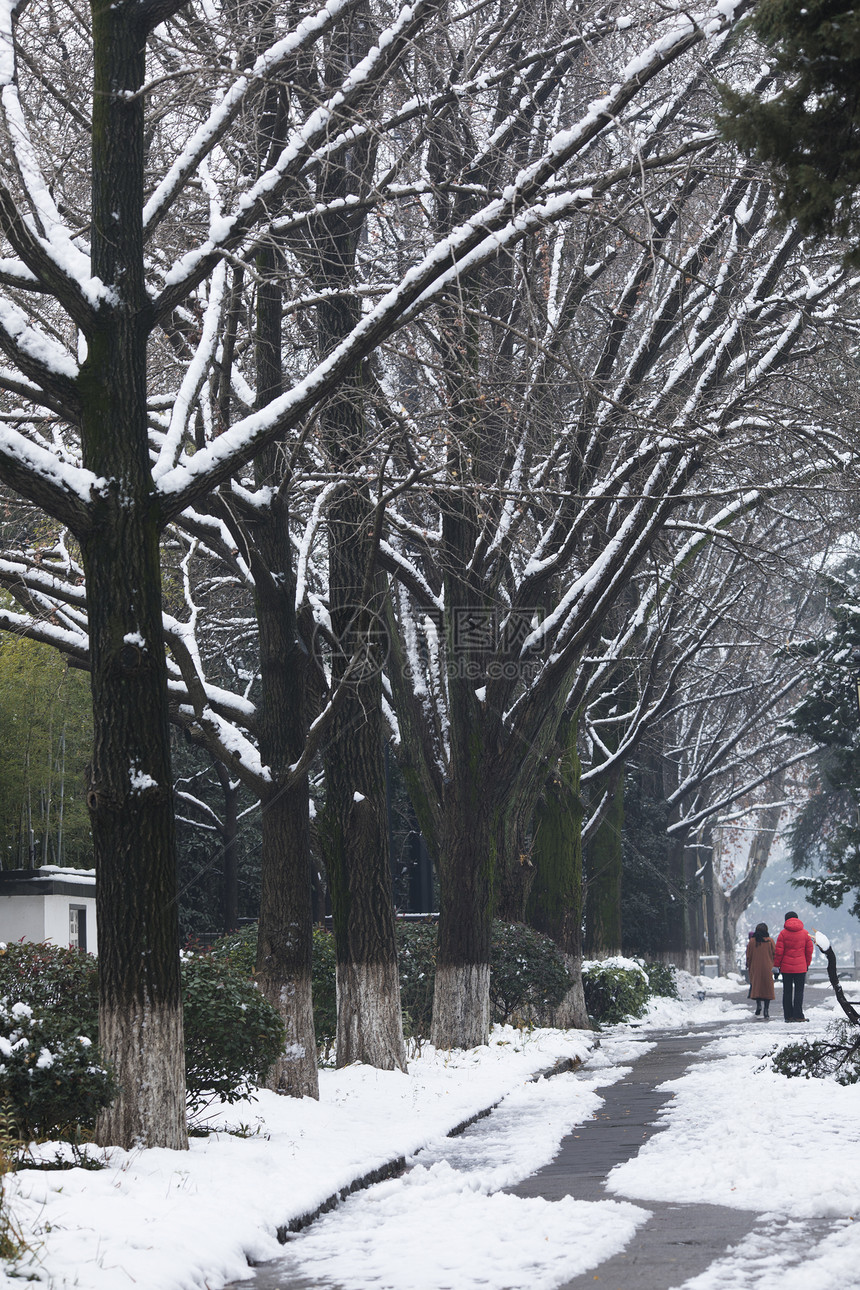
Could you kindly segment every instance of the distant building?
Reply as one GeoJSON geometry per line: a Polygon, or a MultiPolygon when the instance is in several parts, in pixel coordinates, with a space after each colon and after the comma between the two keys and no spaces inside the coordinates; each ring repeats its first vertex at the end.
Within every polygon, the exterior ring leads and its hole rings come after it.
{"type": "Polygon", "coordinates": [[[97,953],[95,871],[44,866],[31,870],[0,870],[0,942],[48,942],[61,948],[73,947],[97,953]]]}

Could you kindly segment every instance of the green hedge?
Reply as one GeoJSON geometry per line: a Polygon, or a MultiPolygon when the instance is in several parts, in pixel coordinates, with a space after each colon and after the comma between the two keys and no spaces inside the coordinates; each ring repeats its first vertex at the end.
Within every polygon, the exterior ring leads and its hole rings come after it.
{"type": "MultiPolygon", "coordinates": [[[[0,1102],[6,1097],[23,1133],[78,1134],[92,1125],[96,1111],[115,1095],[113,1079],[98,1050],[98,996],[97,961],[90,955],[45,944],[19,943],[0,948],[0,1000],[6,1011],[0,1019],[0,1050],[12,1049],[0,1072],[0,1102]],[[52,1057],[38,1065],[42,1049],[52,1057]]],[[[284,1047],[284,1029],[280,1017],[254,985],[247,972],[250,936],[243,933],[244,940],[218,954],[184,954],[181,965],[184,1012],[186,1074],[189,1108],[192,1114],[213,1097],[232,1103],[264,1080],[266,1071],[284,1047]]]]}
{"type": "Polygon", "coordinates": [[[674,965],[654,961],[637,959],[647,973],[651,995],[675,999],[679,998],[677,983],[677,971],[674,965]]]}
{"type": "MultiPolygon", "coordinates": [[[[554,942],[524,924],[495,921],[492,928],[490,993],[492,1021],[543,1024],[549,1012],[560,1003],[571,982],[562,956],[554,942]]],[[[588,1014],[596,1024],[607,1025],[642,1016],[649,996],[659,995],[677,998],[676,973],[671,965],[612,959],[587,965],[582,976],[588,1014]]],[[[397,920],[396,930],[404,1030],[407,1037],[428,1037],[431,1029],[435,972],[437,925],[435,920],[397,920]]],[[[318,928],[314,930],[313,969],[314,1016],[318,1049],[326,1056],[333,1045],[336,1025],[334,934],[318,928]]],[[[251,975],[256,953],[256,927],[251,926],[214,944],[211,953],[225,957],[251,975]]]]}
{"type": "Polygon", "coordinates": [[[247,1095],[264,1081],[269,1068],[283,1050],[285,1038],[284,1025],[278,1013],[252,982],[229,961],[209,954],[187,954],[182,961],[182,976],[187,1094],[190,1114],[195,1115],[209,1100],[218,1099],[231,1103],[247,1095]]]}
{"type": "Polygon", "coordinates": [[[490,994],[492,1020],[498,1024],[515,1023],[540,1024],[546,1020],[548,1013],[562,1001],[571,984],[570,976],[559,949],[553,941],[524,924],[495,921],[492,928],[490,994]]]}
{"type": "Polygon", "coordinates": [[[582,972],[583,988],[588,1016],[599,1025],[614,1024],[643,1016],[651,992],[648,975],[643,967],[630,960],[608,959],[604,961],[584,963],[582,972]]]}

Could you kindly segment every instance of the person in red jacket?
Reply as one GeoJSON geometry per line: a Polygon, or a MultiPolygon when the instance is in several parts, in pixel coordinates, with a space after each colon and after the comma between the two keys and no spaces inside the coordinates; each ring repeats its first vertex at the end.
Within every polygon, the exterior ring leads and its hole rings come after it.
{"type": "Polygon", "coordinates": [[[783,978],[783,1008],[785,1022],[802,1022],[807,1020],[803,1014],[803,998],[806,974],[814,952],[813,942],[795,911],[789,911],[785,916],[785,923],[777,938],[773,965],[783,978]]]}

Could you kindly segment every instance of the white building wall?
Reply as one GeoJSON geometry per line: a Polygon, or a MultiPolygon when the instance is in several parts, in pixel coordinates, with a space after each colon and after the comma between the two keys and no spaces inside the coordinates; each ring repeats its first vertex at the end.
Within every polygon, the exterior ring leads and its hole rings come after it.
{"type": "Polygon", "coordinates": [[[72,906],[86,909],[86,948],[89,953],[97,953],[96,916],[96,903],[94,898],[65,895],[50,895],[42,897],[45,905],[44,920],[44,934],[42,938],[61,948],[68,948],[70,943],[69,934],[70,922],[69,911],[72,906]]]}
{"type": "Polygon", "coordinates": [[[0,942],[15,942],[19,941],[38,942],[46,940],[45,913],[45,896],[34,894],[32,895],[0,896],[0,942]]]}

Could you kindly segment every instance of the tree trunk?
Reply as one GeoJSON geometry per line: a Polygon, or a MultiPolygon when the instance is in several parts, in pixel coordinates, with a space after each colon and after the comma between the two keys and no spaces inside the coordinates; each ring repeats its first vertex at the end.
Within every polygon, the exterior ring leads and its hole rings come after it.
{"type": "Polygon", "coordinates": [[[150,311],[143,280],[143,100],[139,93],[145,70],[145,38],[133,6],[92,0],[94,50],[92,272],[116,292],[116,303],[102,308],[86,337],[88,353],[79,376],[84,464],[107,481],[92,505],[92,528],[80,535],[87,587],[94,724],[94,748],[88,796],[95,852],[99,933],[100,1036],[106,1054],[117,1074],[122,1093],[99,1117],[96,1134],[99,1145],[187,1147],[173,814],[168,729],[166,667],[161,615],[160,520],[151,484],[146,413],[146,354],[150,311]]]}
{"type": "MultiPolygon", "coordinates": [[[[776,831],[783,808],[780,802],[760,813],[759,824],[750,847],[744,875],[727,895],[723,889],[711,863],[709,878],[714,911],[715,939],[714,951],[719,955],[720,974],[737,970],[735,942],[738,922],[755,897],[755,893],[768,861],[776,831]]],[[[775,791],[781,798],[784,782],[784,773],[777,778],[775,791]]]]}
{"type": "MultiPolygon", "coordinates": [[[[699,969],[699,951],[692,938],[691,891],[691,875],[686,843],[687,835],[670,834],[667,845],[668,863],[667,868],[671,899],[666,912],[666,945],[660,956],[661,960],[697,976],[699,969]]],[[[677,819],[677,810],[672,816],[677,819]]]]}
{"type": "MultiPolygon", "coordinates": [[[[256,969],[259,987],[280,1014],[286,1029],[284,1052],[268,1073],[267,1084],[274,1091],[293,1096],[319,1097],[317,1058],[312,1001],[312,922],[309,809],[309,787],[307,775],[292,783],[290,767],[298,761],[304,748],[308,725],[306,711],[307,653],[298,640],[295,575],[289,525],[288,494],[283,482],[280,449],[275,443],[254,461],[257,486],[272,486],[274,497],[268,509],[245,519],[251,536],[249,551],[254,578],[261,674],[260,753],[272,779],[262,796],[261,891],[256,969]]],[[[269,247],[258,258],[256,362],[258,406],[265,406],[282,388],[281,324],[282,296],[277,274],[280,256],[269,247]]]]}
{"type": "Polygon", "coordinates": [[[312,1000],[312,933],[307,781],[303,779],[289,790],[276,787],[262,798],[263,822],[260,917],[258,929],[257,982],[262,992],[282,1017],[286,1031],[284,1052],[268,1073],[266,1085],[276,1092],[297,1097],[319,1097],[318,1071],[312,1000]]]}
{"type": "Polygon", "coordinates": [[[280,1014],[286,1029],[285,1051],[270,1071],[266,1084],[275,1091],[289,1095],[319,1097],[318,1074],[312,1000],[312,930],[309,801],[309,788],[306,775],[288,786],[284,779],[302,751],[306,733],[304,696],[306,656],[297,642],[292,571],[286,507],[276,506],[255,535],[255,549],[266,548],[262,560],[268,572],[257,577],[257,615],[260,638],[261,697],[260,742],[262,760],[271,773],[271,783],[262,796],[261,890],[256,969],[259,987],[280,1014]]]}
{"type": "MultiPolygon", "coordinates": [[[[332,685],[347,684],[348,692],[338,711],[324,756],[326,799],[323,838],[336,941],[337,977],[337,1066],[362,1061],[384,1069],[406,1068],[397,960],[384,778],[381,669],[385,659],[384,602],[388,591],[382,576],[374,573],[379,537],[377,516],[366,480],[371,451],[361,373],[352,375],[321,414],[322,439],[335,469],[354,479],[351,489],[334,499],[329,509],[329,605],[334,641],[332,685]]],[[[360,303],[354,291],[356,252],[364,216],[345,211],[326,216],[314,230],[312,272],[319,289],[333,292],[316,310],[320,356],[330,351],[360,320],[360,303]]],[[[326,75],[333,86],[366,54],[372,42],[374,25],[369,6],[362,4],[346,13],[329,46],[326,75]]],[[[360,193],[374,144],[358,144],[328,157],[319,179],[319,200],[332,201],[360,193]]]]}
{"type": "Polygon", "coordinates": [[[586,952],[589,958],[604,958],[620,954],[622,941],[621,914],[622,837],[624,802],[624,784],[623,775],[618,780],[608,810],[586,849],[585,917],[586,937],[586,952]]]}
{"type": "Polygon", "coordinates": [[[333,630],[340,645],[333,664],[333,684],[346,684],[349,690],[337,714],[325,754],[326,800],[323,838],[336,944],[337,974],[337,1066],[362,1061],[383,1069],[405,1069],[406,1062],[401,1015],[387,821],[381,719],[381,673],[372,609],[369,605],[365,577],[372,550],[371,534],[372,510],[362,490],[358,489],[333,507],[329,519],[330,606],[333,630]]]}
{"type": "Polygon", "coordinates": [[[439,864],[440,884],[440,913],[431,1041],[439,1049],[476,1047],[488,1043],[490,1014],[489,995],[492,914],[491,903],[494,869],[494,840],[498,835],[488,814],[486,788],[476,763],[472,779],[465,769],[446,793],[446,812],[439,864]]]}
{"type": "Polygon", "coordinates": [[[582,985],[582,805],[579,793],[580,763],[577,748],[577,720],[566,716],[559,729],[559,743],[562,750],[553,773],[548,777],[543,797],[536,811],[532,859],[536,870],[527,907],[528,922],[537,930],[551,936],[563,954],[571,979],[569,990],[550,1018],[552,1024],[564,1028],[590,1028],[582,985]]]}
{"type": "Polygon", "coordinates": [[[224,804],[223,825],[221,831],[223,863],[222,918],[223,932],[227,934],[237,930],[239,917],[238,876],[238,817],[239,785],[231,780],[229,769],[219,761],[215,760],[214,767],[222,792],[224,804]]]}
{"type": "Polygon", "coordinates": [[[506,820],[506,831],[497,843],[498,869],[495,905],[495,917],[504,922],[521,923],[527,921],[527,907],[535,876],[535,862],[532,850],[525,845],[519,817],[513,815],[506,820]]]}

